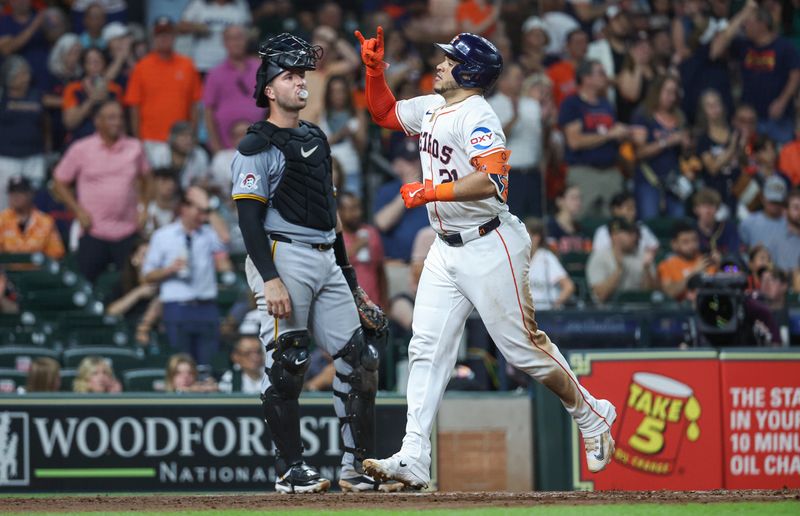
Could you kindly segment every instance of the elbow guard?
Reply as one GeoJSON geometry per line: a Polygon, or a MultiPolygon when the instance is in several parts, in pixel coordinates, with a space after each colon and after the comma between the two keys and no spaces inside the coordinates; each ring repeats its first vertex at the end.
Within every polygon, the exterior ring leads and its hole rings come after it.
{"type": "Polygon", "coordinates": [[[511,151],[502,148],[495,149],[486,154],[472,158],[470,162],[477,172],[481,172],[486,174],[492,182],[495,188],[495,193],[498,200],[504,203],[507,201],[509,185],[508,175],[511,167],[508,163],[511,151]]]}

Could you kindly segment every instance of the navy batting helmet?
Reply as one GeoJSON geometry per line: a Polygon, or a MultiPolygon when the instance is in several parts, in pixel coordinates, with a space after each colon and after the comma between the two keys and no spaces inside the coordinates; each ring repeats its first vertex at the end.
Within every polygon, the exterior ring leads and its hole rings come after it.
{"type": "Polygon", "coordinates": [[[323,52],[321,47],[317,45],[313,46],[304,40],[287,33],[282,33],[262,43],[258,52],[262,61],[257,73],[257,82],[254,97],[259,107],[268,107],[268,101],[263,92],[265,86],[281,73],[287,70],[315,70],[317,61],[322,57],[323,52]]]}
{"type": "Polygon", "coordinates": [[[460,87],[469,88],[481,88],[486,90],[492,87],[498,78],[503,68],[503,59],[497,48],[490,42],[481,36],[470,33],[460,33],[452,39],[449,44],[436,44],[448,57],[460,63],[453,68],[453,75],[456,82],[460,87]]]}

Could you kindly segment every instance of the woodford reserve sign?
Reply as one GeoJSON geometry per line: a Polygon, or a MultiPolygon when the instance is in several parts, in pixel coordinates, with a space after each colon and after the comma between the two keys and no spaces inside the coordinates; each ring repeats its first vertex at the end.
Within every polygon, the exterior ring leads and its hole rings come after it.
{"type": "MultiPolygon", "coordinates": [[[[45,397],[28,395],[0,398],[0,492],[67,491],[273,490],[275,480],[274,451],[268,429],[262,418],[260,402],[253,397],[197,396],[109,397],[45,397]]],[[[301,400],[301,433],[305,459],[336,485],[343,448],[339,423],[328,397],[301,400]]],[[[400,446],[405,429],[406,405],[404,399],[379,399],[376,407],[378,435],[378,456],[389,456],[400,446]]]]}

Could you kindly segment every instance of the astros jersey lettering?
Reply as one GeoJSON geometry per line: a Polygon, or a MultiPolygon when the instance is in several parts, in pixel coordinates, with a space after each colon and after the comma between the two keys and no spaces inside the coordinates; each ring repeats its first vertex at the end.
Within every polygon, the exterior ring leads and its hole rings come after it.
{"type": "MultiPolygon", "coordinates": [[[[451,106],[445,106],[445,99],[439,95],[428,95],[396,102],[396,113],[407,134],[420,136],[419,142],[423,181],[432,180],[435,185],[457,180],[475,172],[470,160],[475,157],[492,153],[505,148],[505,136],[498,118],[486,100],[481,95],[475,95],[451,106]]],[[[433,202],[426,205],[431,223],[436,231],[442,233],[459,232],[479,226],[509,208],[495,196],[484,200],[455,202],[433,202]]]]}

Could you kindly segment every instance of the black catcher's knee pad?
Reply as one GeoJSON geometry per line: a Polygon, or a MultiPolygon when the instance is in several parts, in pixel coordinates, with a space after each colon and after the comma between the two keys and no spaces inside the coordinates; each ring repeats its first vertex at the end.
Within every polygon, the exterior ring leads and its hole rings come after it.
{"type": "Polygon", "coordinates": [[[271,384],[283,399],[298,399],[304,383],[304,376],[310,364],[310,337],[307,330],[299,330],[285,333],[279,336],[277,340],[269,345],[273,347],[273,365],[266,370],[271,384]]]}
{"type": "Polygon", "coordinates": [[[347,343],[333,358],[342,360],[352,367],[352,372],[348,376],[336,371],[337,378],[350,385],[350,393],[335,391],[335,395],[343,400],[346,416],[342,418],[342,423],[349,426],[354,442],[354,448],[345,447],[345,451],[352,452],[356,459],[356,469],[360,470],[360,462],[374,452],[375,434],[375,418],[374,409],[375,399],[378,388],[378,378],[379,356],[377,348],[367,341],[360,327],[347,343]]]}
{"type": "Polygon", "coordinates": [[[280,476],[293,464],[303,459],[299,425],[299,406],[298,399],[303,386],[304,375],[310,364],[309,348],[310,338],[306,330],[285,333],[267,346],[267,352],[272,351],[273,363],[272,367],[266,369],[271,385],[261,396],[263,411],[278,452],[276,459],[276,467],[280,476]]]}

